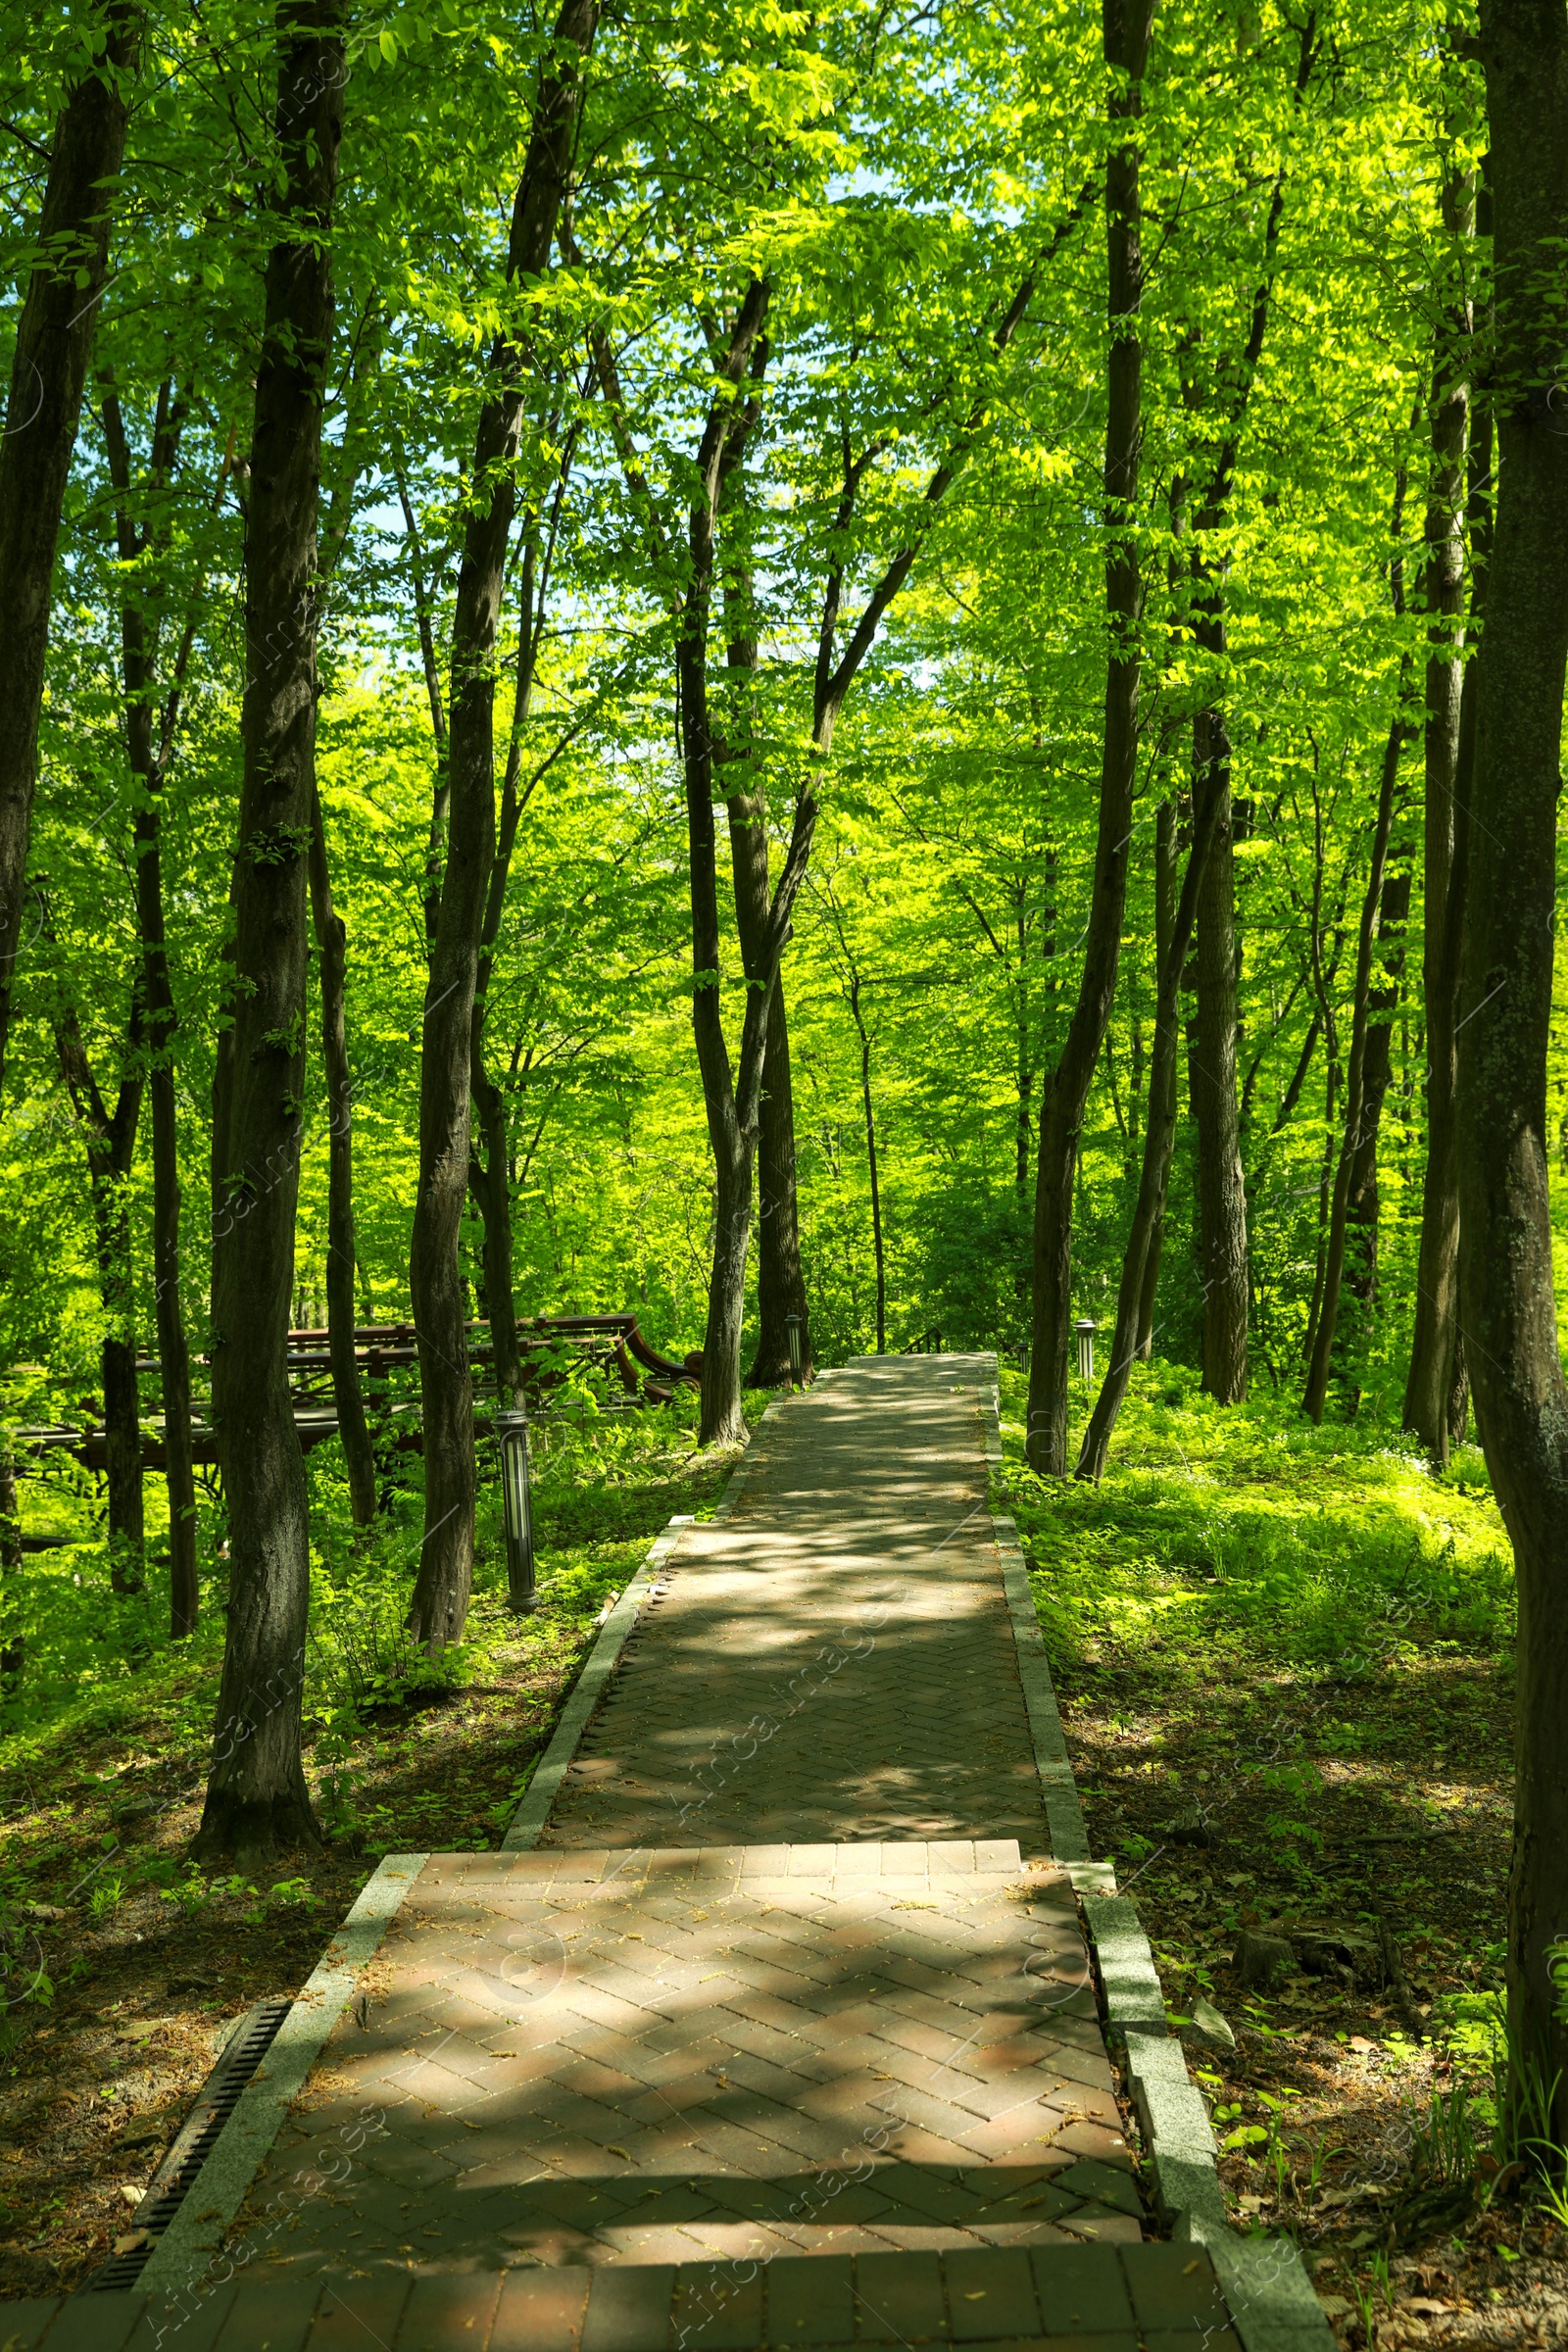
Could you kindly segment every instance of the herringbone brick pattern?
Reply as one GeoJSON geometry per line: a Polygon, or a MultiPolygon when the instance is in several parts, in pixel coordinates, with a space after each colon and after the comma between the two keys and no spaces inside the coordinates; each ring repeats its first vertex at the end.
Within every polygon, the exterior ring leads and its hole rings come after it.
{"type": "Polygon", "coordinates": [[[1118,2116],[1071,1887],[1049,1856],[1036,1768],[985,1494],[977,1363],[948,1357],[853,1366],[772,1417],[752,1453],[744,1495],[725,1526],[690,1530],[625,1653],[537,1851],[432,1856],[415,1885],[259,2176],[236,2227],[254,2294],[298,2288],[302,2344],[325,2339],[334,2313],[391,2343],[528,2344],[531,2352],[752,2352],[772,2345],[1063,2340],[1116,2352],[1237,2352],[1202,2256],[1143,2244],[1140,2201],[1118,2116]]]}
{"type": "Polygon", "coordinates": [[[352,2165],[257,2251],[260,2276],[324,2257],[352,2273],[401,2267],[765,2259],[777,2254],[1137,2240],[1141,2223],[1069,1886],[1049,1865],[1023,1869],[1014,1845],[981,1846],[448,1856],[432,1858],[404,1906],[357,2012],[346,2015],[253,2196],[257,2212],[326,2150],[360,2138],[352,2165]]]}
{"type": "Polygon", "coordinates": [[[556,1803],[544,1842],[576,1847],[1013,1836],[1027,1855],[1050,1850],[987,1498],[976,1366],[970,1358],[925,1357],[860,1365],[835,1373],[808,1396],[790,1400],[753,1443],[744,1491],[727,1525],[688,1530],[671,1556],[662,1596],[646,1610],[556,1803]]]}
{"type": "Polygon", "coordinates": [[[378,2346],[384,2352],[847,2352],[852,2345],[1009,2345],[1013,2352],[1241,2352],[1210,2261],[1198,2247],[1149,2244],[1116,2248],[963,2249],[900,2256],[875,2254],[759,2266],[724,2263],[387,2278],[371,2281],[207,2282],[191,2313],[129,2294],[6,2306],[6,2325],[20,2352],[299,2352],[378,2346]]]}

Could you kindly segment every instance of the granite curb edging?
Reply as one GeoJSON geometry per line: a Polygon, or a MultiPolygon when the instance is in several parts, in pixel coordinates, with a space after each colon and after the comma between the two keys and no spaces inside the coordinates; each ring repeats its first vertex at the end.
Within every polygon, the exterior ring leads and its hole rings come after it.
{"type": "MultiPolygon", "coordinates": [[[[1217,2171],[1218,2150],[1204,2100],[1190,2076],[1183,2044],[1168,2032],[1163,1994],[1148,1939],[1132,1898],[1116,1892],[1113,1866],[1090,1861],[1087,1834],[1015,1523],[1008,1514],[992,1511],[1054,1851],[1075,1886],[1104,1993],[1107,2041],[1123,2062],[1149,2158],[1158,2207],[1175,2242],[1201,2246],[1212,2258],[1246,2352],[1334,2352],[1336,2339],[1292,2239],[1242,2236],[1230,2223],[1217,2171]]],[[[1004,1482],[998,1358],[990,1356],[991,1387],[980,1389],[988,1471],[1004,1482]]]]}
{"type": "Polygon", "coordinates": [[[378,1950],[391,1922],[429,1858],[422,1854],[386,1855],[363,1889],[298,1996],[189,2188],[177,2213],[156,2243],[138,2281],[139,2290],[152,2294],[190,2289],[193,2274],[210,2264],[275,2139],[288,2108],[301,2090],[354,1990],[360,1975],[378,1950]]]}
{"type": "MultiPolygon", "coordinates": [[[[529,1850],[537,1844],[563,1781],[575,1756],[583,1733],[610,1681],[644,1602],[650,1597],[663,1568],[685,1530],[697,1523],[690,1513],[671,1517],[604,1622],[568,1698],[552,1739],[502,1839],[500,1851],[529,1850]]],[[[744,1461],[733,1475],[720,1507],[727,1503],[746,1468],[744,1461]]]]}

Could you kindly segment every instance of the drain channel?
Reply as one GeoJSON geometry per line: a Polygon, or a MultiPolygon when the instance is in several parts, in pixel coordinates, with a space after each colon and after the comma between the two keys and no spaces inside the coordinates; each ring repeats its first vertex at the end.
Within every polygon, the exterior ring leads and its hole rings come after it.
{"type": "Polygon", "coordinates": [[[195,2184],[205,2161],[293,2005],[287,1997],[261,2001],[242,2017],[137,2206],[134,2228],[143,2233],[140,2244],[115,2255],[84,2282],[79,2292],[122,2291],[135,2285],[156,2245],[195,2184]]]}

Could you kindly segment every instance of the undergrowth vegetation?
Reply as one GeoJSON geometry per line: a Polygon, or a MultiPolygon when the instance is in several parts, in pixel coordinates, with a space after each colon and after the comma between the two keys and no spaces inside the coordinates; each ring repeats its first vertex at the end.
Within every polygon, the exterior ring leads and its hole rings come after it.
{"type": "Polygon", "coordinates": [[[1368,1406],[1312,1427],[1291,1402],[1265,1395],[1224,1410],[1200,1395],[1196,1371],[1157,1361],[1137,1371],[1102,1486],[1037,1479],[1023,1464],[1024,1381],[1003,1371],[1005,1472],[1097,1857],[1111,1859],[1151,1936],[1170,2014],[1206,2092],[1236,2219],[1294,2230],[1344,2331],[1360,2345],[1398,2343],[1417,2288],[1524,2330],[1530,2278],[1559,2272],[1565,2215],[1541,2168],[1543,2116],[1508,2112],[1499,2097],[1516,1616],[1509,1549],[1478,1448],[1461,1446],[1441,1478],[1368,1406]],[[1270,1938],[1286,1955],[1273,1969],[1256,1965],[1248,1938],[1270,1938]]]}

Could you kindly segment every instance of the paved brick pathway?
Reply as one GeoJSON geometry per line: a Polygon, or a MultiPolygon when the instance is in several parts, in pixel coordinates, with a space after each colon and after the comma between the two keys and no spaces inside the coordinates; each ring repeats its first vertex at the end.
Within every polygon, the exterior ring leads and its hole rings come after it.
{"type": "Polygon", "coordinates": [[[1050,1867],[1023,1870],[1013,1841],[440,1857],[427,1865],[372,1970],[361,2012],[347,2014],[257,2187],[255,2209],[371,2115],[378,2125],[344,2175],[258,2248],[263,2272],[330,2260],[359,2273],[384,2266],[646,2263],[1022,2243],[1137,2240],[1142,2229],[1069,1887],[1050,1867]]]}
{"type": "Polygon", "coordinates": [[[663,1595],[646,1610],[557,1802],[543,1842],[573,1847],[1013,1837],[1027,1857],[1050,1849],[987,1497],[976,1358],[895,1358],[831,1373],[808,1397],[788,1400],[754,1442],[743,1492],[725,1526],[689,1529],[671,1557],[663,1595]]]}
{"type": "Polygon", "coordinates": [[[171,2300],[110,2295],[12,2308],[19,2352],[318,2352],[325,2344],[417,2352],[772,2352],[772,2347],[998,2343],[1078,2352],[1243,2352],[1201,2247],[1146,2243],[1070,1884],[1050,1856],[999,1559],[985,1506],[979,1358],[858,1364],[773,1415],[753,1450],[744,1494],[724,1525],[686,1533],[593,1721],[585,1751],[535,1849],[428,1858],[260,2168],[221,2260],[171,2300]]]}

